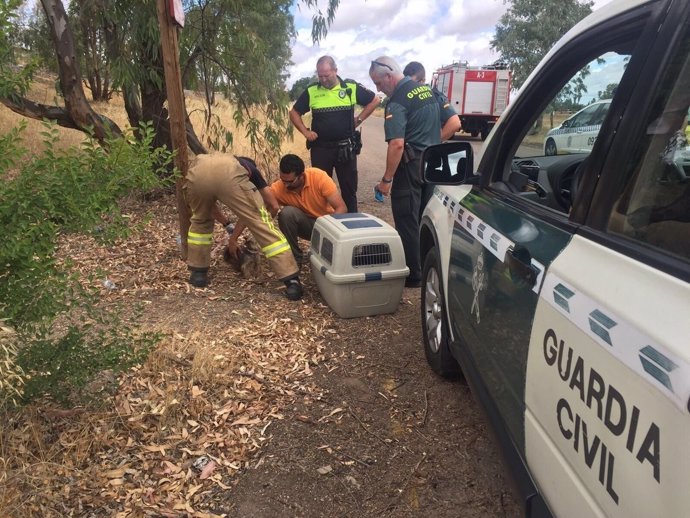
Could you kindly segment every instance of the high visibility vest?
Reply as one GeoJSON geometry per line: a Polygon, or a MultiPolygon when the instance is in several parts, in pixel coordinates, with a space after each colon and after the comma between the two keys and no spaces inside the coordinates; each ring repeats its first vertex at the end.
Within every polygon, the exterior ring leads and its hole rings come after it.
{"type": "Polygon", "coordinates": [[[318,82],[311,85],[306,89],[309,96],[309,107],[312,114],[312,130],[319,134],[319,142],[331,142],[349,138],[354,130],[354,109],[357,97],[357,83],[351,80],[340,80],[337,85],[330,89],[323,87],[318,82]]]}

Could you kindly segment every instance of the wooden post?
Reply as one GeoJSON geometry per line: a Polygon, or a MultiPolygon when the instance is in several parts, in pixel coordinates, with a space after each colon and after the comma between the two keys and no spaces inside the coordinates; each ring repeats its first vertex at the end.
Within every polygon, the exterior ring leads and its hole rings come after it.
{"type": "Polygon", "coordinates": [[[187,255],[187,235],[190,225],[190,213],[183,197],[182,187],[188,170],[188,151],[185,124],[186,118],[179,60],[179,51],[177,29],[170,12],[168,0],[157,0],[157,10],[160,29],[162,54],[163,59],[170,129],[173,151],[176,151],[175,164],[181,174],[176,183],[176,195],[181,242],[181,258],[186,261],[187,255]]]}

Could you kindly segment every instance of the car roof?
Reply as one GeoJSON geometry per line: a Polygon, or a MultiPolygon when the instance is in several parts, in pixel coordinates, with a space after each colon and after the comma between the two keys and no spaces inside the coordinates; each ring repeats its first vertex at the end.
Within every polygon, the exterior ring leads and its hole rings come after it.
{"type": "Polygon", "coordinates": [[[596,101],[589,104],[585,106],[576,112],[574,115],[576,115],[588,108],[594,105],[605,104],[610,104],[612,100],[610,99],[604,99],[602,100],[596,101]]]}

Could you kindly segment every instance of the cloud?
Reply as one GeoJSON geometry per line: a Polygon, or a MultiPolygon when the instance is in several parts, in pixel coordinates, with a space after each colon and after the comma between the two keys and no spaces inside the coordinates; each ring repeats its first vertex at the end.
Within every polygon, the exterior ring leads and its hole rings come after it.
{"type": "MultiPolygon", "coordinates": [[[[370,61],[381,55],[387,55],[397,60],[402,67],[411,60],[421,61],[427,70],[427,79],[431,78],[431,73],[442,66],[459,61],[467,61],[471,65],[490,64],[498,59],[498,55],[490,50],[490,44],[497,23],[507,7],[503,0],[403,0],[397,3],[386,0],[348,0],[341,2],[326,38],[317,45],[313,45],[311,38],[312,12],[298,5],[294,12],[298,33],[292,49],[294,65],[289,68],[288,86],[301,77],[310,77],[314,74],[316,62],[319,56],[327,54],[335,58],[341,76],[357,80],[369,88],[375,89],[368,75],[370,61]]],[[[595,9],[611,0],[595,0],[595,9]]],[[[325,14],[326,1],[321,0],[320,7],[325,14]]]]}

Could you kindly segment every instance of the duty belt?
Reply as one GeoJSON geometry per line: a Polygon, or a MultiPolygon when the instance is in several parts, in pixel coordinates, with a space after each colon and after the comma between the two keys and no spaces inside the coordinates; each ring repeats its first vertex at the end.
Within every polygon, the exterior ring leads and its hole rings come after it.
{"type": "Polygon", "coordinates": [[[342,140],[336,141],[324,141],[318,140],[311,142],[311,146],[313,147],[332,148],[336,148],[342,146],[348,145],[351,139],[347,138],[342,140]]]}

